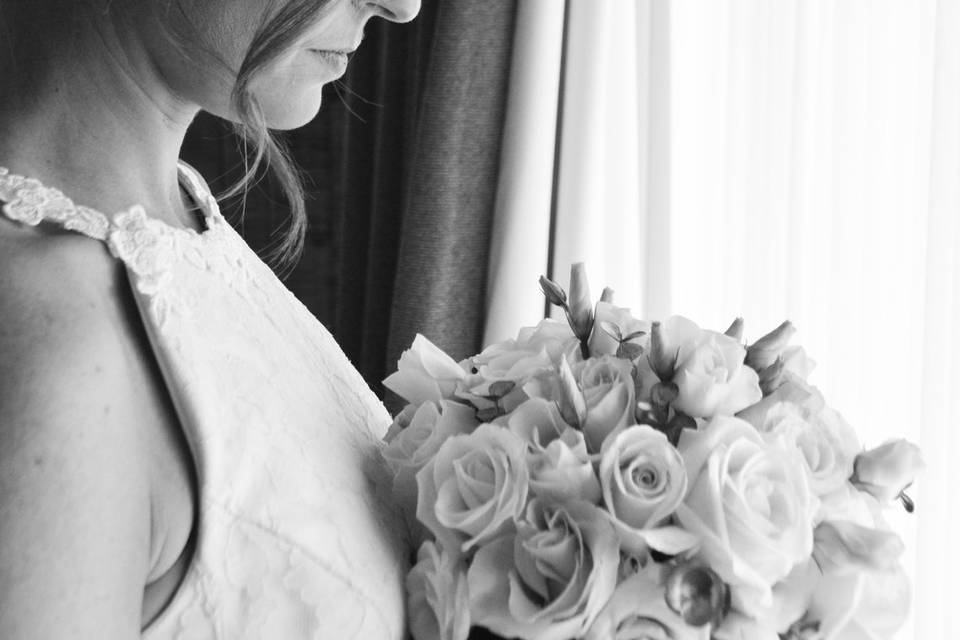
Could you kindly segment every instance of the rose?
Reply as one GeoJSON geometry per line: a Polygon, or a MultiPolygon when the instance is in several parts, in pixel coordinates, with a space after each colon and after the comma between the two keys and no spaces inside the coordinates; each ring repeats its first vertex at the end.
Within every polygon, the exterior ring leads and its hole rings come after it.
{"type": "Polygon", "coordinates": [[[818,565],[824,573],[841,573],[869,569],[884,570],[893,568],[904,549],[903,542],[897,534],[887,529],[865,526],[849,521],[838,520],[824,522],[818,525],[814,532],[814,556],[818,565]]]}
{"type": "Polygon", "coordinates": [[[559,437],[553,440],[544,448],[531,454],[528,460],[531,476],[529,486],[534,494],[543,498],[562,502],[574,500],[581,500],[591,503],[599,503],[601,495],[601,489],[588,454],[586,444],[582,433],[568,427],[559,437]]]}
{"type": "Polygon", "coordinates": [[[632,377],[632,366],[629,361],[611,356],[601,356],[577,364],[573,370],[583,397],[586,413],[582,427],[591,451],[598,451],[608,434],[633,422],[635,410],[635,387],[632,377]]]}
{"type": "Polygon", "coordinates": [[[678,447],[688,472],[690,488],[684,502],[675,513],[683,527],[700,538],[700,555],[731,587],[733,604],[740,611],[753,617],[772,604],[771,586],[785,578],[797,564],[809,557],[812,550],[812,530],[817,501],[810,491],[799,452],[784,450],[765,442],[750,424],[740,419],[720,416],[698,431],[683,430],[678,447]]]}
{"type": "Polygon", "coordinates": [[[788,374],[782,384],[775,390],[756,403],[735,414],[735,415],[757,425],[757,420],[762,420],[762,414],[778,403],[784,402],[795,405],[809,415],[818,413],[826,407],[826,402],[818,389],[799,378],[788,374]]]}
{"type": "Polygon", "coordinates": [[[396,424],[409,420],[408,424],[394,436],[383,450],[382,455],[394,473],[394,491],[405,504],[413,504],[417,494],[415,475],[438,451],[443,442],[455,435],[470,433],[478,424],[472,408],[444,399],[438,405],[428,400],[418,407],[409,406],[397,417],[396,424]],[[412,416],[409,409],[414,409],[412,416]]]}
{"type": "Polygon", "coordinates": [[[468,360],[474,372],[457,396],[482,409],[494,409],[497,405],[489,399],[498,383],[511,382],[515,385],[499,402],[499,411],[512,412],[529,397],[547,397],[545,390],[552,390],[551,379],[555,374],[555,367],[565,354],[572,358],[579,358],[579,344],[568,325],[551,319],[544,319],[538,326],[521,329],[517,338],[490,345],[479,354],[468,360]]]}
{"type": "Polygon", "coordinates": [[[411,422],[417,411],[423,405],[406,404],[402,410],[395,417],[383,438],[383,441],[388,444],[392,442],[411,422]]]}
{"type": "Polygon", "coordinates": [[[457,435],[446,440],[435,454],[416,475],[418,490],[416,516],[436,537],[444,549],[456,556],[501,534],[523,510],[528,493],[529,473],[526,462],[526,443],[513,433],[496,425],[482,424],[469,435],[457,435]]]}
{"type": "Polygon", "coordinates": [[[538,367],[540,354],[544,354],[551,364],[555,365],[563,354],[576,353],[578,341],[567,323],[548,318],[543,320],[535,327],[525,327],[520,330],[516,339],[506,340],[489,346],[471,360],[479,375],[487,379],[504,379],[517,380],[522,377],[524,365],[517,365],[529,358],[535,358],[538,367]]]}
{"type": "Polygon", "coordinates": [[[860,454],[854,462],[854,475],[852,482],[857,488],[872,495],[882,502],[888,502],[899,497],[925,467],[918,446],[902,439],[888,441],[875,448],[860,454]]]}
{"type": "Polygon", "coordinates": [[[540,397],[534,397],[528,399],[511,412],[495,419],[494,423],[505,427],[522,439],[533,449],[542,450],[553,441],[561,437],[570,427],[562,418],[555,402],[550,401],[540,397]]]}
{"type": "Polygon", "coordinates": [[[608,333],[608,328],[613,327],[618,331],[621,337],[625,337],[642,332],[645,336],[629,341],[642,347],[649,344],[650,323],[636,319],[631,313],[629,309],[618,307],[610,303],[601,301],[596,304],[594,329],[589,341],[589,347],[592,356],[608,355],[616,356],[621,343],[616,338],[608,333]]]}
{"type": "Polygon", "coordinates": [[[819,581],[810,606],[799,626],[819,623],[819,640],[844,640],[850,638],[869,640],[882,640],[893,637],[906,619],[910,606],[910,586],[906,573],[899,564],[892,568],[883,570],[869,570],[850,573],[824,575],[819,581]]]}
{"type": "Polygon", "coordinates": [[[809,377],[816,365],[815,361],[809,357],[801,346],[791,346],[784,349],[780,356],[784,364],[784,372],[788,379],[798,379],[804,381],[809,377]]]}
{"type": "Polygon", "coordinates": [[[431,540],[421,546],[418,552],[418,562],[407,575],[406,583],[409,623],[409,628],[415,640],[466,640],[470,631],[469,602],[465,569],[461,564],[453,562],[451,555],[438,549],[431,540]]]}
{"type": "Polygon", "coordinates": [[[403,352],[398,363],[398,370],[384,380],[384,386],[411,403],[418,405],[427,401],[439,402],[443,399],[452,397],[459,383],[466,378],[466,373],[461,366],[422,335],[417,334],[411,347],[403,352]]]}
{"type": "Polygon", "coordinates": [[[755,371],[743,364],[746,352],[740,343],[726,335],[701,329],[691,321],[679,316],[673,316],[663,324],[664,353],[677,355],[673,381],[679,389],[679,395],[673,403],[674,408],[690,416],[707,418],[717,415],[732,415],[760,400],[762,396],[759,385],[759,379],[755,371]]]}
{"type": "Polygon", "coordinates": [[[613,433],[603,442],[599,467],[599,476],[604,502],[613,519],[624,550],[640,556],[651,546],[660,551],[674,555],[695,546],[696,538],[675,527],[660,528],[661,524],[674,512],[685,496],[687,488],[687,477],[682,458],[663,433],[648,426],[634,425],[613,433]]]}
{"type": "Polygon", "coordinates": [[[711,636],[709,626],[694,627],[689,625],[666,604],[664,589],[660,582],[657,566],[650,562],[646,568],[628,577],[620,583],[585,635],[584,640],[709,640],[711,636]]]}
{"type": "Polygon", "coordinates": [[[575,501],[559,504],[535,498],[530,501],[524,517],[518,522],[516,531],[496,539],[478,549],[467,575],[471,614],[474,624],[483,626],[504,637],[536,638],[540,640],[565,640],[583,635],[613,592],[616,584],[619,555],[615,533],[601,510],[588,503],[575,501]]]}
{"type": "Polygon", "coordinates": [[[785,449],[796,448],[801,452],[812,490],[819,498],[841,490],[853,472],[853,461],[860,447],[856,434],[837,412],[824,406],[815,414],[795,403],[782,402],[761,403],[762,409],[742,412],[739,416],[746,419],[763,435],[764,439],[785,449]]]}
{"type": "MultiPolygon", "coordinates": [[[[821,573],[816,564],[811,558],[794,567],[789,575],[774,586],[771,605],[760,610],[752,617],[734,610],[729,612],[719,627],[714,629],[711,640],[778,640],[799,620],[803,617],[808,608],[821,573]]],[[[791,640],[796,640],[791,636],[785,636],[791,640]]]]}
{"type": "Polygon", "coordinates": [[[672,514],[686,493],[687,478],[682,459],[677,451],[669,442],[664,434],[648,426],[635,425],[612,434],[603,442],[599,471],[604,500],[610,513],[627,525],[640,529],[656,526],[672,514]]]}

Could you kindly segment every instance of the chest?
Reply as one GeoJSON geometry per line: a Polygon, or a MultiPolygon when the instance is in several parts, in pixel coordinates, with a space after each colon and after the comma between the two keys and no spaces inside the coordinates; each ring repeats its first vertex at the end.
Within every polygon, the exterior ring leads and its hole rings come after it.
{"type": "Polygon", "coordinates": [[[196,545],[173,601],[150,629],[149,637],[165,637],[188,617],[225,626],[210,633],[224,637],[254,629],[272,630],[266,637],[304,637],[291,629],[308,625],[314,638],[357,625],[357,637],[398,637],[403,628],[403,580],[409,556],[403,518],[394,510],[388,473],[380,455],[380,438],[390,418],[325,329],[258,263],[241,254],[236,263],[210,267],[182,258],[166,266],[163,278],[132,273],[142,316],[188,446],[197,478],[196,545]]]}

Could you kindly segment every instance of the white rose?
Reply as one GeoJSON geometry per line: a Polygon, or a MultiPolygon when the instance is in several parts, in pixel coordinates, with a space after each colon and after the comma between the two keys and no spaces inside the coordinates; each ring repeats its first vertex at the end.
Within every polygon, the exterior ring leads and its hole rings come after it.
{"type": "Polygon", "coordinates": [[[795,567],[787,577],[774,586],[771,606],[758,610],[756,617],[748,616],[738,611],[731,611],[718,628],[714,630],[712,640],[758,640],[762,639],[779,640],[781,634],[786,633],[791,626],[803,617],[808,608],[821,573],[813,559],[808,559],[795,567]]]}
{"type": "Polygon", "coordinates": [[[784,363],[784,372],[795,378],[806,381],[816,366],[816,362],[807,355],[802,346],[789,346],[779,355],[784,363]]]}
{"type": "Polygon", "coordinates": [[[443,442],[436,454],[416,475],[418,489],[416,517],[434,534],[445,550],[457,556],[503,533],[523,511],[528,493],[529,473],[526,462],[527,445],[518,436],[496,425],[482,424],[470,434],[454,436],[443,442]]]}
{"type": "Polygon", "coordinates": [[[518,522],[516,531],[493,540],[478,550],[468,571],[468,584],[471,614],[474,624],[485,627],[505,638],[521,637],[542,640],[567,640],[583,636],[616,587],[619,556],[616,536],[608,520],[599,508],[584,502],[557,504],[535,498],[530,501],[524,517],[518,522]]]}
{"type": "Polygon", "coordinates": [[[683,459],[663,433],[648,426],[635,425],[613,432],[602,444],[599,474],[605,504],[614,520],[623,548],[634,555],[643,556],[650,546],[671,556],[696,546],[696,538],[676,527],[661,527],[665,520],[672,515],[685,496],[687,488],[687,477],[683,459]]]}
{"type": "Polygon", "coordinates": [[[641,346],[649,345],[650,323],[637,319],[631,314],[629,309],[618,307],[610,303],[600,301],[596,304],[594,328],[589,341],[591,356],[609,355],[616,356],[620,345],[617,339],[609,334],[605,327],[609,326],[616,327],[622,338],[641,332],[645,335],[630,341],[641,346]]]}
{"type": "Polygon", "coordinates": [[[509,372],[517,367],[517,363],[525,358],[534,357],[544,354],[553,365],[558,363],[561,355],[577,351],[578,341],[567,323],[548,318],[542,321],[535,327],[525,327],[520,330],[516,339],[507,340],[489,346],[471,360],[478,373],[486,379],[506,379],[517,380],[509,372]]]}
{"type": "Polygon", "coordinates": [[[554,440],[560,438],[562,434],[571,428],[562,418],[555,402],[539,397],[532,397],[525,401],[510,413],[497,418],[494,422],[505,427],[525,441],[532,449],[541,450],[554,440]]]}
{"type": "Polygon", "coordinates": [[[635,385],[632,376],[632,366],[629,361],[611,356],[602,356],[575,364],[574,372],[586,406],[586,415],[583,428],[590,451],[598,451],[607,435],[634,422],[636,406],[635,385]]]}
{"type": "Polygon", "coordinates": [[[898,535],[887,528],[865,526],[849,521],[835,520],[819,523],[814,532],[814,556],[818,565],[824,573],[842,573],[867,569],[882,570],[893,568],[904,550],[904,544],[898,535]]]}
{"type": "Polygon", "coordinates": [[[586,634],[583,640],[711,640],[710,626],[694,627],[689,625],[666,604],[664,588],[660,583],[659,571],[652,562],[646,568],[628,577],[620,583],[586,634]]]}
{"type": "Polygon", "coordinates": [[[385,387],[397,394],[408,402],[417,405],[429,401],[437,403],[444,399],[453,397],[459,383],[465,379],[467,374],[461,366],[421,334],[417,334],[411,347],[403,352],[398,363],[398,370],[386,378],[383,383],[385,387]]]}
{"type": "Polygon", "coordinates": [[[777,444],[783,448],[797,448],[802,454],[812,490],[818,497],[824,497],[841,489],[853,473],[853,461],[861,447],[855,432],[836,411],[825,407],[815,414],[805,410],[799,405],[788,402],[764,403],[764,410],[743,412],[739,415],[752,424],[768,442],[777,444]]]}
{"type": "Polygon", "coordinates": [[[666,354],[677,353],[677,359],[673,381],[679,389],[679,395],[673,404],[675,409],[695,418],[707,418],[719,415],[732,415],[759,401],[762,396],[757,373],[743,363],[747,352],[738,341],[726,335],[701,329],[694,323],[680,316],[672,316],[663,325],[666,354]]]}
{"type": "Polygon", "coordinates": [[[528,460],[531,476],[529,486],[533,493],[538,496],[560,502],[575,500],[581,500],[591,503],[599,503],[601,495],[601,488],[593,468],[582,432],[567,427],[559,437],[553,440],[544,448],[530,454],[528,460]]]}
{"type": "Polygon", "coordinates": [[[818,640],[889,640],[904,623],[910,608],[910,586],[906,573],[899,564],[890,569],[862,571],[852,573],[824,575],[819,582],[809,609],[804,618],[805,623],[819,623],[818,640]]]}
{"type": "Polygon", "coordinates": [[[862,453],[855,459],[853,483],[857,488],[872,495],[882,502],[888,502],[897,498],[913,482],[915,478],[925,467],[919,448],[906,440],[899,439],[889,441],[875,448],[862,453]]]}
{"type": "Polygon", "coordinates": [[[684,430],[678,448],[686,464],[690,486],[685,502],[678,507],[676,514],[681,524],[700,539],[700,554],[731,588],[734,607],[748,616],[757,617],[762,610],[773,605],[772,587],[790,574],[794,567],[809,558],[813,545],[812,532],[817,500],[810,490],[803,464],[797,451],[787,451],[766,443],[749,423],[733,417],[717,417],[700,431],[684,430]]]}
{"type": "Polygon", "coordinates": [[[402,410],[394,418],[383,439],[385,443],[389,444],[409,425],[420,406],[421,405],[406,404],[402,410]]]}
{"type": "Polygon", "coordinates": [[[467,640],[470,630],[469,603],[465,567],[453,561],[451,555],[437,548],[433,542],[427,541],[418,550],[418,562],[406,576],[409,628],[415,640],[467,640]]]}
{"type": "MultiPolygon", "coordinates": [[[[425,402],[416,408],[412,416],[408,416],[409,422],[389,443],[381,452],[394,474],[394,491],[404,503],[411,506],[415,504],[417,489],[415,475],[436,453],[444,441],[453,436],[470,433],[478,426],[473,408],[443,399],[438,405],[431,401],[425,402]]],[[[409,413],[406,408],[403,413],[409,413]]]]}

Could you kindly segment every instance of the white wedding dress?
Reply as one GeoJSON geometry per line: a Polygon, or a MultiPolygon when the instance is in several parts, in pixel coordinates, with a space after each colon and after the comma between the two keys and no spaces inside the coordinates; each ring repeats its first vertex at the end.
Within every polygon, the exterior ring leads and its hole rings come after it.
{"type": "Polygon", "coordinates": [[[167,608],[142,634],[150,640],[347,638],[387,640],[405,637],[403,583],[407,559],[402,518],[392,510],[377,447],[391,419],[324,327],[275,277],[224,219],[202,180],[187,165],[181,165],[181,182],[205,211],[206,229],[201,232],[175,228],[147,215],[139,206],[110,217],[75,204],[58,191],[0,169],[0,196],[6,216],[26,224],[53,223],[104,241],[113,255],[125,263],[139,310],[195,460],[199,490],[197,544],[186,576],[167,608]]]}

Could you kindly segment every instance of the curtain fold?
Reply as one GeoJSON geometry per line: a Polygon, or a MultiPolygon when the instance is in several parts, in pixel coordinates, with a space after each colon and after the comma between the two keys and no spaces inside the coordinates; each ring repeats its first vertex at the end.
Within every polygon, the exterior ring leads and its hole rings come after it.
{"type": "Polygon", "coordinates": [[[400,238],[386,354],[387,362],[393,363],[419,331],[457,359],[476,353],[481,347],[491,226],[497,184],[516,2],[479,3],[468,0],[447,0],[437,4],[436,23],[421,89],[421,103],[408,163],[411,169],[400,238]]]}
{"type": "Polygon", "coordinates": [[[960,571],[960,555],[954,535],[960,525],[960,500],[956,495],[954,470],[960,447],[960,431],[955,427],[960,411],[960,295],[960,36],[960,3],[940,1],[936,4],[934,43],[935,62],[932,93],[932,126],[930,131],[928,216],[925,227],[925,285],[922,291],[924,302],[913,347],[920,351],[921,366],[915,373],[923,382],[919,403],[919,424],[923,427],[917,437],[929,465],[920,485],[925,507],[916,521],[910,548],[915,550],[909,566],[916,578],[912,628],[916,638],[960,638],[960,618],[955,611],[956,602],[948,585],[960,571]]]}
{"type": "Polygon", "coordinates": [[[564,26],[565,3],[557,0],[525,0],[518,4],[513,46],[500,166],[491,236],[485,326],[483,344],[487,345],[513,337],[519,327],[536,324],[543,315],[544,303],[537,289],[538,277],[548,273],[551,218],[564,26]]]}

